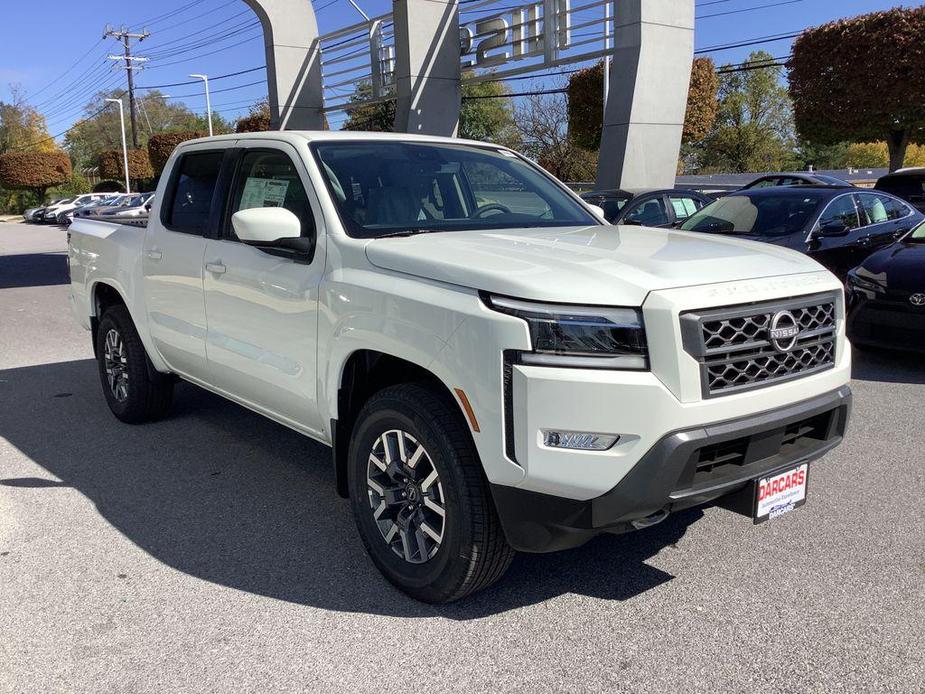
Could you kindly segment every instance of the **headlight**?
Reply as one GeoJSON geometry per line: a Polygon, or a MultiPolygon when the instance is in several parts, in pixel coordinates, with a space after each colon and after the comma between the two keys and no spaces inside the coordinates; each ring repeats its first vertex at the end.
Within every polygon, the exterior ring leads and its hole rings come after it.
{"type": "Polygon", "coordinates": [[[490,295],[483,297],[490,308],[520,318],[529,326],[533,352],[520,355],[523,363],[553,366],[568,366],[586,368],[648,370],[648,353],[641,311],[635,308],[582,306],[540,303],[490,295]]]}
{"type": "Polygon", "coordinates": [[[849,289],[863,291],[869,293],[885,294],[886,290],[882,285],[874,281],[860,277],[853,269],[847,276],[847,284],[849,289]]]}

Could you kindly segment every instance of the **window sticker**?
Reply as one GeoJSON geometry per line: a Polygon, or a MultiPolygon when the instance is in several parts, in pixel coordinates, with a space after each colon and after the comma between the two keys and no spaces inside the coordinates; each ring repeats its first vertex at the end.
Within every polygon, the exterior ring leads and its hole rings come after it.
{"type": "Polygon", "coordinates": [[[697,211],[696,206],[693,200],[689,198],[671,198],[671,200],[675,213],[678,218],[685,218],[693,214],[697,211]]]}
{"type": "Polygon", "coordinates": [[[264,207],[282,207],[284,203],[289,184],[286,180],[258,178],[248,178],[245,184],[239,209],[246,209],[264,207]]]}

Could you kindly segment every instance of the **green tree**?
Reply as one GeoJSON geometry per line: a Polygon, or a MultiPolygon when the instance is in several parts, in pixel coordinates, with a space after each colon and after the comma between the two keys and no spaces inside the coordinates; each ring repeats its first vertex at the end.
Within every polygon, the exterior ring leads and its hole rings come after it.
{"type": "MultiPolygon", "coordinates": [[[[121,149],[121,132],[118,107],[103,101],[104,98],[122,98],[126,94],[121,89],[110,92],[100,92],[85,106],[83,119],[76,124],[65,137],[65,147],[79,169],[94,167],[101,153],[108,150],[121,149]]],[[[154,90],[137,99],[140,147],[145,148],[151,134],[176,131],[209,131],[205,115],[194,113],[182,103],[176,103],[166,99],[162,93],[154,90]]],[[[213,112],[212,117],[214,134],[232,132],[231,126],[221,115],[213,112]]]]}
{"type": "Polygon", "coordinates": [[[791,108],[786,88],[781,83],[781,68],[775,64],[772,56],[763,50],[752,53],[740,69],[725,72],[722,67],[719,72],[720,82],[718,93],[719,104],[715,126],[702,142],[697,153],[701,171],[754,172],[780,170],[788,159],[788,153],[793,150],[794,143],[791,108]]]}
{"type": "MultiPolygon", "coordinates": [[[[504,96],[510,92],[502,82],[472,82],[464,75],[461,85],[462,101],[460,111],[459,137],[469,139],[492,142],[508,146],[518,146],[519,134],[514,122],[514,115],[510,98],[504,96]]],[[[368,82],[359,84],[349,101],[357,105],[349,110],[349,116],[342,129],[363,131],[390,132],[394,129],[396,102],[394,98],[372,103],[366,103],[372,96],[372,86],[368,82]]]]}
{"type": "Polygon", "coordinates": [[[459,137],[469,139],[494,143],[517,148],[521,141],[514,119],[511,98],[506,96],[510,91],[505,84],[498,82],[471,82],[464,76],[461,87],[463,97],[460,112],[459,137]]]}
{"type": "Polygon", "coordinates": [[[789,66],[790,93],[793,99],[796,128],[802,137],[817,143],[830,144],[844,140],[866,142],[886,140],[889,153],[889,168],[894,170],[902,166],[909,143],[925,143],[925,38],[925,6],[914,8],[898,8],[834,22],[806,31],[796,40],[789,66]]]}

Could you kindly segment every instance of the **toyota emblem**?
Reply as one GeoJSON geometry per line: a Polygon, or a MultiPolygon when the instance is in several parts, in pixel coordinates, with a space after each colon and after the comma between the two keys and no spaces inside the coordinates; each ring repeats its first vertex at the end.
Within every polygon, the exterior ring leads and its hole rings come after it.
{"type": "Polygon", "coordinates": [[[925,306],[925,293],[915,293],[910,296],[910,302],[915,306],[925,306]]]}
{"type": "Polygon", "coordinates": [[[801,331],[798,323],[794,315],[789,311],[784,310],[774,314],[770,324],[769,335],[772,346],[781,351],[786,352],[791,350],[795,345],[798,337],[801,331]]]}

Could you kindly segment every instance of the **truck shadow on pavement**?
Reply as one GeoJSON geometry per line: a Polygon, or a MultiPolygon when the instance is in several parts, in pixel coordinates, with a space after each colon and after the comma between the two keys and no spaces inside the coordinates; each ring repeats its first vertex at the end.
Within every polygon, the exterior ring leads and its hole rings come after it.
{"type": "Polygon", "coordinates": [[[32,287],[69,284],[68,267],[68,257],[66,252],[50,253],[33,253],[13,255],[0,255],[0,289],[32,287]]]}
{"type": "MultiPolygon", "coordinates": [[[[29,477],[0,479],[5,494],[57,494],[55,487],[72,487],[94,502],[103,518],[145,552],[167,565],[192,576],[243,591],[325,609],[411,617],[441,616],[461,620],[484,617],[568,593],[626,601],[673,578],[644,561],[676,542],[702,514],[698,509],[680,513],[652,528],[625,536],[602,536],[581,548],[553,555],[519,555],[501,583],[452,606],[428,606],[409,599],[384,580],[367,557],[358,538],[348,503],[335,495],[329,449],[195,386],[179,385],[172,417],[162,422],[140,426],[123,425],[111,415],[103,399],[93,359],[0,370],[0,436],[58,480],[29,477]]],[[[130,573],[120,557],[105,558],[130,573]]],[[[37,517],[30,521],[39,524],[63,520],[37,517]]]]}

